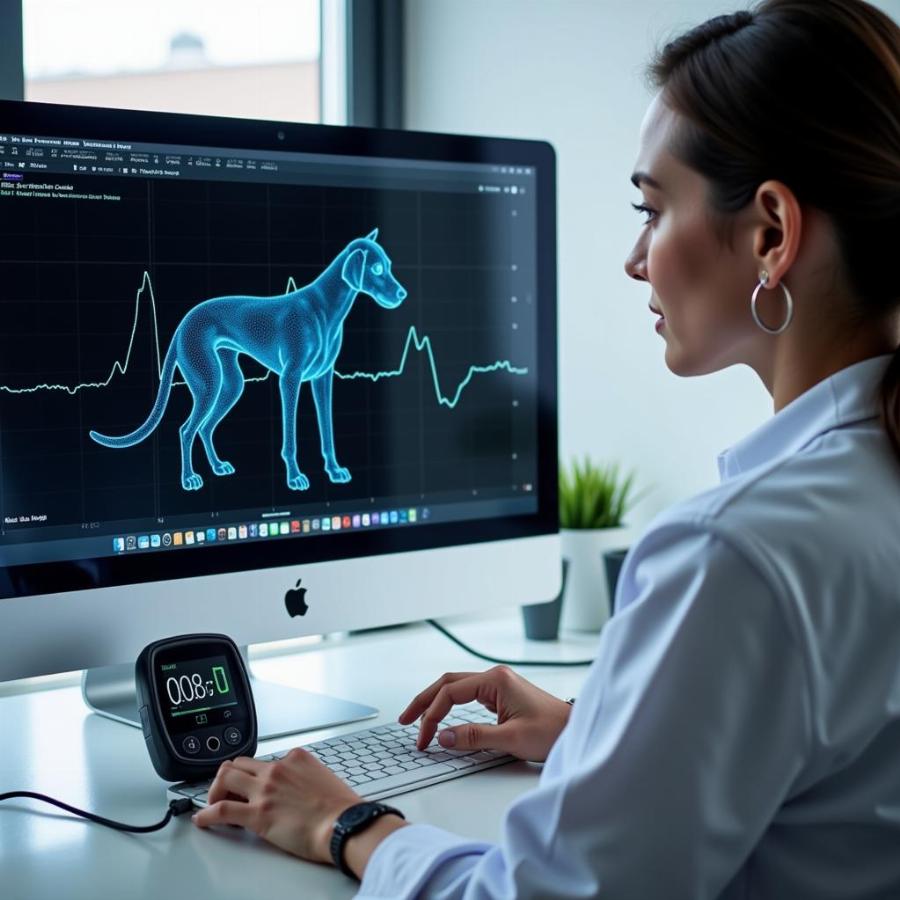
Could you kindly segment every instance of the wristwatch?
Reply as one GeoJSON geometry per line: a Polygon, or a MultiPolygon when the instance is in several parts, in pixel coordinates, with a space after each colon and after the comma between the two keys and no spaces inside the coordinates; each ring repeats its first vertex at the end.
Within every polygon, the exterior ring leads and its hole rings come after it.
{"type": "Polygon", "coordinates": [[[330,852],[334,865],[348,877],[355,878],[355,874],[347,865],[344,858],[344,850],[347,840],[365,829],[384,814],[394,814],[405,820],[405,816],[397,809],[379,802],[366,801],[354,805],[345,810],[334,823],[330,846],[330,852]]]}

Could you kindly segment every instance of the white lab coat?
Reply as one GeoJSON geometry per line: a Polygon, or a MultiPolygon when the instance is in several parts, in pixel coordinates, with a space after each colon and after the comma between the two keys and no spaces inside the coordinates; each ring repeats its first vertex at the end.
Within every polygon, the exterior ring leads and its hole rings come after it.
{"type": "Polygon", "coordinates": [[[474,843],[422,823],[396,831],[375,850],[361,886],[360,898],[614,898],[618,900],[803,900],[900,898],[900,469],[877,418],[877,389],[890,357],[879,357],[851,366],[813,387],[719,459],[722,484],[660,516],[631,551],[623,568],[617,595],[617,613],[604,629],[598,653],[568,724],[549,755],[537,785],[507,810],[498,845],[474,843]]]}

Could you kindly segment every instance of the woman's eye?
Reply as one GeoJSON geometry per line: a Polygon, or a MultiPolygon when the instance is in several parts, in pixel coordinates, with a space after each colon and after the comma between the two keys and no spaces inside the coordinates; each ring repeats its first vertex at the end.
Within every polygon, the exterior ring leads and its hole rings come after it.
{"type": "Polygon", "coordinates": [[[633,209],[639,213],[643,213],[646,217],[643,224],[648,224],[653,221],[653,220],[656,215],[656,211],[644,204],[632,204],[633,209]]]}
{"type": "Polygon", "coordinates": [[[375,263],[372,267],[372,273],[377,276],[382,274],[384,270],[382,263],[375,263]]]}

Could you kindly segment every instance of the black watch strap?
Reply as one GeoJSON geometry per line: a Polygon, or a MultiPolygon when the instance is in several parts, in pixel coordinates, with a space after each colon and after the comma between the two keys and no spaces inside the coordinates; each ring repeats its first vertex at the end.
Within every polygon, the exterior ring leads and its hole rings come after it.
{"type": "Polygon", "coordinates": [[[405,820],[404,815],[397,809],[382,803],[373,801],[365,801],[354,805],[345,810],[334,823],[330,846],[331,857],[335,866],[346,875],[352,878],[356,877],[352,870],[348,867],[344,858],[344,851],[347,840],[364,830],[384,814],[394,814],[405,820]]]}

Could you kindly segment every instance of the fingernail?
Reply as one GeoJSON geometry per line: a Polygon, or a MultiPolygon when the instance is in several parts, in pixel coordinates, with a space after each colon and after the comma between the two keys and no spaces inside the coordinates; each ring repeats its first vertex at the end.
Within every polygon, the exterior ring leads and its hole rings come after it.
{"type": "Polygon", "coordinates": [[[441,746],[448,747],[454,747],[456,743],[456,738],[454,730],[446,730],[439,733],[438,740],[441,746]]]}

